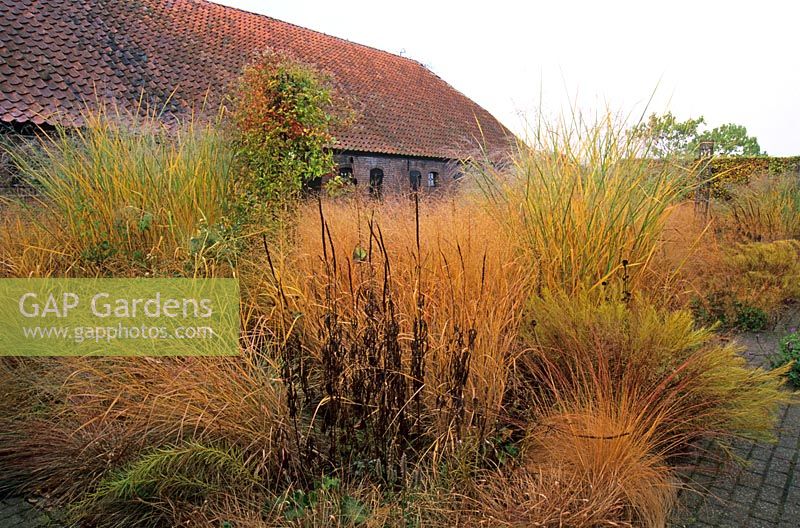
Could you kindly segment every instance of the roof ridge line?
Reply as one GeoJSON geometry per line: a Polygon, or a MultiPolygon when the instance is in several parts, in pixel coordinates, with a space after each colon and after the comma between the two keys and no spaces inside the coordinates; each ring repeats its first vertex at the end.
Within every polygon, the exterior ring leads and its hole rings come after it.
{"type": "Polygon", "coordinates": [[[185,1],[210,4],[224,9],[228,9],[267,19],[284,24],[330,38],[335,39],[353,45],[383,53],[415,64],[436,75],[433,71],[420,61],[406,56],[401,55],[373,46],[354,41],[341,37],[306,27],[301,25],[276,18],[271,16],[241,8],[222,4],[211,0],[187,0],[185,1]]]}
{"type": "MultiPolygon", "coordinates": [[[[267,15],[232,6],[221,4],[212,0],[185,0],[187,1],[204,3],[260,17],[292,26],[307,31],[321,35],[354,45],[373,50],[413,63],[430,73],[441,82],[456,92],[471,103],[490,115],[493,119],[498,120],[462,91],[451,84],[440,75],[422,62],[415,59],[397,54],[369,45],[353,41],[348,39],[309,28],[295,23],[289,22],[267,15]]],[[[478,117],[473,110],[473,116],[477,121],[478,117]]]]}

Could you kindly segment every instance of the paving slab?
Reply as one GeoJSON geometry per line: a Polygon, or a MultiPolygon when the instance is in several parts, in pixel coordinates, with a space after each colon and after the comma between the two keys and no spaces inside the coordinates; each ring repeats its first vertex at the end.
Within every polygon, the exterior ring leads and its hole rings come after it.
{"type": "MultiPolygon", "coordinates": [[[[681,509],[673,516],[671,527],[676,528],[734,528],[800,528],[800,405],[786,405],[780,409],[775,443],[744,442],[737,444],[734,451],[746,463],[740,468],[724,467],[709,460],[700,459],[696,467],[685,476],[690,485],[710,492],[709,497],[700,497],[697,492],[687,489],[680,492],[681,509]]],[[[746,349],[743,353],[752,365],[768,366],[782,336],[798,326],[798,308],[794,306],[793,311],[769,332],[744,334],[735,337],[746,349]]]]}

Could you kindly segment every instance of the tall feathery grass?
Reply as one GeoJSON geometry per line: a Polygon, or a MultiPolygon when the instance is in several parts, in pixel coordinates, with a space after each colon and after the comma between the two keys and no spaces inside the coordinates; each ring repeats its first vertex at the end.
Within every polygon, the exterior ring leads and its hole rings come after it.
{"type": "Polygon", "coordinates": [[[492,204],[492,209],[508,230],[515,233],[531,261],[539,270],[539,287],[554,290],[576,291],[598,287],[628,262],[632,283],[640,278],[651,259],[670,209],[688,188],[685,175],[662,163],[655,163],[639,157],[640,145],[632,140],[610,114],[594,123],[584,121],[578,116],[570,121],[562,121],[553,126],[541,123],[534,136],[525,143],[519,142],[510,163],[498,165],[485,162],[474,165],[474,177],[492,204]]]}
{"type": "MultiPolygon", "coordinates": [[[[192,252],[192,239],[199,237],[231,215],[234,196],[234,155],[214,123],[203,123],[190,119],[178,125],[168,126],[151,113],[132,115],[110,108],[84,113],[84,126],[76,129],[59,127],[37,139],[35,147],[10,151],[24,181],[38,191],[33,204],[27,203],[27,230],[42,231],[41,238],[49,238],[53,248],[72,257],[73,265],[88,262],[97,264],[118,259],[138,262],[143,266],[158,267],[158,260],[168,262],[184,258],[192,252]]],[[[2,259],[8,272],[37,271],[30,263],[14,261],[11,255],[3,254],[2,259]]],[[[47,257],[43,250],[30,243],[30,253],[47,257]]],[[[13,230],[12,226],[4,226],[3,231],[13,230]]]]}
{"type": "MultiPolygon", "coordinates": [[[[0,361],[0,460],[6,489],[43,493],[70,509],[76,521],[98,526],[210,524],[333,526],[664,526],[679,488],[675,466],[707,439],[724,450],[732,438],[769,439],[776,407],[786,400],[779,375],[748,367],[735,346],[719,343],[708,329],[697,329],[688,311],[671,311],[655,293],[694,252],[694,246],[664,229],[687,188],[684,176],[634,157],[638,153],[610,117],[591,125],[579,120],[541,128],[530,145],[520,144],[506,164],[474,163],[471,171],[480,191],[434,200],[343,198],[298,202],[293,223],[255,243],[242,244],[226,270],[241,278],[243,322],[241,358],[36,359],[0,361]],[[673,243],[682,250],[679,258],[663,258],[673,243]]],[[[224,254],[230,224],[233,154],[212,126],[193,125],[169,131],[148,120],[134,128],[100,113],[80,132],[57,131],[40,156],[17,161],[41,193],[36,209],[17,205],[0,222],[2,276],[186,273],[186,257],[224,254]]],[[[702,224],[690,236],[709,233],[702,224]]],[[[782,275],[789,267],[769,266],[782,275]]]]}
{"type": "MultiPolygon", "coordinates": [[[[239,262],[244,292],[243,358],[63,360],[3,363],[2,377],[19,397],[1,410],[0,463],[16,490],[43,490],[61,504],[73,504],[76,519],[101,525],[141,518],[144,525],[157,526],[184,519],[192,512],[205,519],[229,513],[251,517],[268,498],[312,493],[322,474],[336,474],[349,494],[364,489],[374,515],[391,515],[396,526],[404,524],[400,501],[376,498],[376,490],[426,485],[435,490],[435,475],[462,458],[472,467],[480,465],[499,423],[504,423],[505,393],[519,350],[517,329],[534,272],[486,212],[459,200],[415,204],[407,201],[328,201],[300,206],[297,227],[244,256],[239,262]],[[232,467],[258,476],[259,485],[219,472],[232,467]],[[227,494],[217,488],[230,484],[227,494]]],[[[445,494],[439,504],[423,496],[409,509],[421,518],[434,517],[453,497],[445,494]]],[[[320,501],[304,507],[297,525],[307,525],[330,505],[320,501]]],[[[287,522],[285,500],[269,514],[287,522]]],[[[465,486],[471,469],[456,481],[465,486]]]]}
{"type": "Polygon", "coordinates": [[[800,238],[800,177],[788,174],[761,178],[745,186],[741,186],[735,189],[729,202],[723,204],[721,211],[722,226],[728,228],[737,236],[746,241],[770,242],[777,240],[800,238]]]}
{"type": "MultiPolygon", "coordinates": [[[[380,415],[382,404],[394,409],[387,421],[397,427],[407,414],[409,437],[422,435],[435,439],[430,453],[439,456],[470,436],[478,442],[490,434],[502,409],[510,369],[518,353],[517,329],[535,270],[517,254],[513,243],[490,216],[460,199],[422,202],[396,199],[381,202],[354,200],[309,204],[299,209],[298,222],[286,252],[278,252],[273,261],[275,274],[264,277],[284,290],[278,298],[294,322],[290,331],[300,338],[307,377],[322,386],[320,410],[328,411],[342,405],[341,413],[355,412],[359,426],[380,427],[370,421],[380,415]],[[385,377],[402,376],[391,390],[385,377]]],[[[379,437],[388,431],[375,430],[379,437]]]]}

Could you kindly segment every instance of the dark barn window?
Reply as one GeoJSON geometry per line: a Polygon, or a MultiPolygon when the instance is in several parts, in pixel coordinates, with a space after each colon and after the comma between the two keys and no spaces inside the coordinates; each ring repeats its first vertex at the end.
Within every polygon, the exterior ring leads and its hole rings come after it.
{"type": "Polygon", "coordinates": [[[369,192],[374,196],[379,197],[381,196],[384,173],[381,168],[374,168],[370,170],[369,188],[369,192]]]}
{"type": "Polygon", "coordinates": [[[428,187],[433,188],[438,186],[439,185],[438,174],[437,172],[432,171],[428,173],[428,187]]]}
{"type": "Polygon", "coordinates": [[[412,191],[417,191],[421,184],[421,179],[422,177],[420,172],[416,170],[412,170],[409,174],[410,184],[412,191]]]}

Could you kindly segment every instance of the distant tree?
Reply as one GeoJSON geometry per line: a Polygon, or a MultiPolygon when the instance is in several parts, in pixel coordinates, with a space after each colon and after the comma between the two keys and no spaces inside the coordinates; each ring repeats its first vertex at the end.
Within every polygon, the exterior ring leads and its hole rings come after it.
{"type": "Polygon", "coordinates": [[[673,156],[684,157],[694,157],[701,141],[715,141],[715,154],[726,156],[753,156],[764,155],[756,138],[748,135],[745,126],[734,124],[725,124],[711,130],[701,131],[700,127],[706,124],[704,117],[692,118],[680,122],[670,111],[662,115],[651,114],[647,120],[631,128],[629,133],[635,141],[640,141],[647,156],[662,158],[673,156]]]}
{"type": "Polygon", "coordinates": [[[714,128],[710,131],[706,131],[700,134],[691,146],[692,150],[696,149],[700,141],[714,141],[714,150],[715,154],[726,156],[752,156],[767,155],[761,149],[756,136],[747,136],[747,130],[744,126],[731,123],[714,128]]]}
{"type": "Polygon", "coordinates": [[[642,142],[648,150],[646,155],[659,158],[689,153],[698,135],[698,127],[706,123],[702,116],[696,119],[689,118],[685,121],[678,121],[671,112],[661,115],[651,114],[646,122],[641,123],[632,128],[630,132],[635,139],[642,142]]]}

